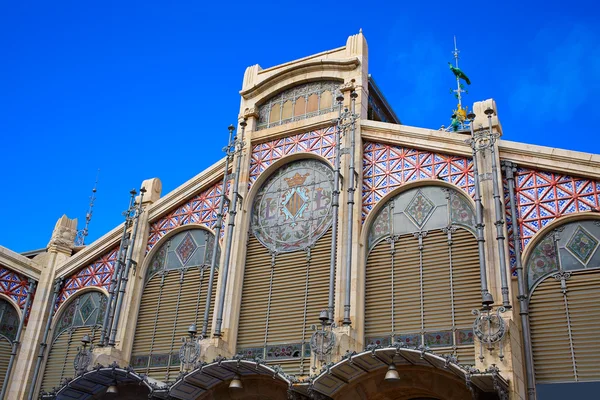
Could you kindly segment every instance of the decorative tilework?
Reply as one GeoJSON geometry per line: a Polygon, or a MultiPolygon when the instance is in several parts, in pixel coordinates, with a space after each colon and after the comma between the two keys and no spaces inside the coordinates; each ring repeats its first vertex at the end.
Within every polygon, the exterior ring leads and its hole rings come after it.
{"type": "Polygon", "coordinates": [[[111,277],[113,273],[119,246],[116,246],[90,264],[76,272],[65,280],[56,308],[63,302],[76,292],[83,288],[92,286],[99,287],[109,290],[111,277]]]}
{"type": "Polygon", "coordinates": [[[5,267],[0,267],[0,293],[4,294],[12,299],[17,303],[21,310],[24,308],[26,301],[29,283],[26,277],[5,267]]]}
{"type": "Polygon", "coordinates": [[[322,156],[333,163],[335,155],[334,126],[299,134],[259,144],[253,145],[250,163],[250,185],[254,183],[260,174],[269,166],[274,162],[285,156],[297,153],[313,153],[322,156]]]}
{"type": "Polygon", "coordinates": [[[555,243],[553,238],[551,235],[546,237],[536,245],[532,252],[527,265],[529,288],[533,285],[537,279],[559,268],[558,259],[555,243]]]}
{"type": "Polygon", "coordinates": [[[398,334],[396,335],[395,336],[395,341],[402,343],[404,343],[408,346],[418,346],[420,343],[421,339],[421,335],[417,334],[398,334]]]}
{"type": "Polygon", "coordinates": [[[434,347],[441,347],[452,346],[453,342],[452,336],[452,332],[446,331],[445,332],[441,332],[425,333],[424,338],[425,346],[434,347]]]}
{"type": "Polygon", "coordinates": [[[266,360],[281,359],[300,358],[303,356],[302,345],[301,343],[292,343],[294,344],[289,344],[273,345],[267,346],[266,353],[266,360]]]}
{"type": "Polygon", "coordinates": [[[3,336],[11,341],[15,339],[19,324],[20,320],[17,312],[13,306],[7,301],[1,298],[0,299],[0,336],[3,336]]]}
{"type": "Polygon", "coordinates": [[[366,346],[364,347],[373,346],[380,346],[385,347],[383,346],[388,346],[392,343],[391,338],[390,336],[386,336],[382,337],[367,337],[365,341],[366,342],[366,346]]]}
{"type": "Polygon", "coordinates": [[[595,238],[584,229],[580,225],[574,233],[567,244],[566,247],[578,260],[582,262],[583,265],[587,264],[591,256],[598,245],[598,240],[595,238]]]}
{"type": "Polygon", "coordinates": [[[466,329],[458,330],[456,333],[456,345],[464,345],[473,344],[474,342],[474,337],[473,330],[472,328],[470,329],[466,329]]]}
{"type": "Polygon", "coordinates": [[[436,206],[423,194],[421,190],[418,190],[414,197],[407,206],[405,210],[406,214],[418,228],[422,228],[423,225],[433,211],[436,206]]]}
{"type": "Polygon", "coordinates": [[[406,183],[423,179],[438,179],[455,184],[467,192],[470,196],[474,196],[474,184],[472,159],[467,157],[449,155],[372,142],[365,142],[363,156],[363,187],[362,214],[363,220],[377,203],[382,198],[392,190],[406,183]]]}
{"type": "Polygon", "coordinates": [[[292,162],[280,168],[266,181],[257,194],[253,204],[250,225],[252,232],[263,245],[280,253],[299,250],[311,245],[323,235],[328,230],[332,223],[332,214],[333,172],[329,165],[318,160],[311,159],[292,162]]]}
{"type": "MultiPolygon", "coordinates": [[[[195,223],[203,225],[212,229],[216,224],[222,190],[222,183],[218,183],[183,203],[178,206],[166,215],[151,223],[147,248],[147,252],[165,235],[173,229],[179,226],[195,223]]],[[[224,208],[224,219],[227,213],[227,203],[224,208]]],[[[224,234],[225,228],[220,232],[224,234]]]]}
{"type": "MultiPolygon", "coordinates": [[[[523,250],[528,245],[534,235],[545,226],[559,217],[574,213],[588,211],[593,209],[600,210],[600,181],[525,168],[518,168],[515,178],[516,186],[516,203],[521,240],[523,250]]],[[[508,196],[508,191],[505,187],[505,201],[507,220],[507,226],[509,234],[509,247],[512,269],[515,267],[514,249],[512,243],[512,228],[513,222],[510,217],[510,207],[508,196]]]]}
{"type": "Polygon", "coordinates": [[[194,252],[198,247],[194,241],[192,235],[188,231],[184,238],[181,242],[176,248],[176,252],[182,264],[186,264],[191,257],[194,252]]]}

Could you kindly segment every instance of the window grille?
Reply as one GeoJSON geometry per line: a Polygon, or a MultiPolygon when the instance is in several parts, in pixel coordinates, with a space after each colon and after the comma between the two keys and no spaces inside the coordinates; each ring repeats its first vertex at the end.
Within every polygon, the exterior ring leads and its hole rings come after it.
{"type": "MultiPolygon", "coordinates": [[[[150,261],[145,278],[145,285],[139,310],[132,352],[131,364],[138,373],[146,374],[155,379],[166,382],[173,381],[180,372],[179,350],[182,337],[187,337],[189,327],[192,323],[201,326],[204,312],[215,235],[203,229],[189,229],[181,232],[166,240],[157,250],[150,261]]],[[[211,304],[214,305],[215,290],[213,291],[211,304]]],[[[213,309],[211,305],[209,320],[210,325],[213,309]]],[[[218,279],[218,270],[215,270],[215,279],[218,279]]]]}
{"type": "Polygon", "coordinates": [[[81,340],[84,335],[89,335],[93,343],[99,338],[103,317],[106,309],[107,299],[105,295],[98,291],[89,291],[77,296],[59,315],[52,332],[52,339],[44,371],[41,390],[48,392],[54,387],[58,387],[64,378],[71,378],[75,375],[74,364],[75,357],[81,344],[81,340]]]}
{"type": "Polygon", "coordinates": [[[406,191],[387,202],[379,212],[370,228],[368,240],[370,251],[367,258],[365,288],[365,344],[387,345],[398,340],[412,347],[422,346],[440,352],[455,353],[461,363],[474,363],[474,354],[471,310],[478,307],[480,291],[478,251],[477,242],[472,232],[475,224],[474,213],[470,203],[455,190],[437,187],[423,187],[406,191]]]}
{"type": "Polygon", "coordinates": [[[257,129],[263,129],[281,125],[319,115],[325,114],[336,110],[336,98],[340,93],[339,88],[342,83],[334,81],[318,81],[299,85],[283,91],[272,97],[259,107],[259,118],[257,129]]]}

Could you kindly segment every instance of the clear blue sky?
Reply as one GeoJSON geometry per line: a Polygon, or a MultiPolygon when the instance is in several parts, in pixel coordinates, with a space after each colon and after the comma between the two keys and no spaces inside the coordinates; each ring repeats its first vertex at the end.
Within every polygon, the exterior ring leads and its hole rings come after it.
{"type": "Polygon", "coordinates": [[[120,223],[130,190],[149,177],[160,177],[164,195],[222,157],[228,125],[236,121],[244,67],[258,63],[264,68],[346,44],[346,37],[363,29],[369,43],[370,71],[400,118],[408,125],[436,128],[446,123],[455,103],[449,91],[454,82],[446,63],[451,60],[452,36],[457,35],[462,58],[461,65],[472,81],[467,103],[492,97],[497,101],[506,139],[600,154],[597,124],[600,107],[600,11],[592,2],[440,2],[312,2],[90,1],[5,1],[0,14],[0,130],[2,137],[2,155],[0,208],[5,227],[0,231],[0,244],[19,252],[46,246],[55,222],[63,214],[83,220],[97,168],[102,170],[88,243],[120,223]]]}

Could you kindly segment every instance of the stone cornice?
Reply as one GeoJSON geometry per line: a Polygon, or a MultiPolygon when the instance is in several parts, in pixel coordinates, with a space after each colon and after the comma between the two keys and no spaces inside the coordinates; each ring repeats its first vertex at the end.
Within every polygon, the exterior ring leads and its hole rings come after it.
{"type": "Polygon", "coordinates": [[[83,267],[92,262],[107,251],[111,249],[119,243],[123,230],[123,224],[120,224],[104,235],[78,252],[61,265],[56,268],[56,276],[66,276],[82,267],[83,267]]]}
{"type": "Polygon", "coordinates": [[[600,179],[600,155],[542,146],[509,141],[501,140],[499,142],[500,157],[504,160],[509,160],[514,162],[519,166],[542,170],[551,171],[577,176],[587,177],[595,179],[600,179]]]}
{"type": "Polygon", "coordinates": [[[361,119],[361,133],[363,140],[386,143],[436,152],[465,156],[471,156],[471,147],[464,142],[471,136],[460,134],[401,125],[361,119]]]}
{"type": "Polygon", "coordinates": [[[298,134],[312,131],[334,125],[334,120],[338,115],[338,111],[333,111],[333,112],[281,125],[274,127],[251,132],[251,139],[252,145],[291,136],[298,134]]]}
{"type": "Polygon", "coordinates": [[[288,66],[284,66],[281,70],[266,78],[260,82],[247,89],[244,89],[239,92],[243,98],[248,99],[256,96],[263,92],[269,87],[292,76],[295,76],[315,71],[326,71],[333,70],[338,71],[343,70],[352,71],[360,65],[360,61],[357,56],[352,58],[343,60],[333,60],[325,59],[311,60],[304,62],[292,64],[288,66]]]}
{"type": "Polygon", "coordinates": [[[17,253],[2,246],[0,246],[0,265],[1,265],[35,280],[39,280],[42,268],[41,266],[34,261],[17,253]]]}
{"type": "MultiPolygon", "coordinates": [[[[501,159],[515,162],[519,166],[528,167],[541,170],[552,171],[577,176],[600,179],[600,155],[503,140],[499,140],[498,145],[501,159]]],[[[367,120],[362,119],[361,124],[362,138],[366,140],[418,148],[445,153],[467,156],[471,156],[471,147],[464,142],[471,136],[466,135],[393,124],[367,120]]]]}

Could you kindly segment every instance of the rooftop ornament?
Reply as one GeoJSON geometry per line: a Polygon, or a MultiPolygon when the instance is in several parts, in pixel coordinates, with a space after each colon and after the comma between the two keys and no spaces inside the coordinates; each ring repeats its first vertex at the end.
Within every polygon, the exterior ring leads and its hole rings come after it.
{"type": "Polygon", "coordinates": [[[452,53],[454,57],[454,65],[448,61],[449,68],[455,77],[456,79],[456,89],[450,89],[450,93],[454,93],[454,95],[457,100],[457,107],[451,116],[451,121],[450,126],[446,127],[442,125],[441,130],[448,132],[457,132],[468,131],[470,124],[469,118],[467,117],[468,111],[468,107],[462,107],[462,93],[469,94],[461,80],[465,82],[468,85],[472,84],[470,80],[467,76],[459,67],[459,51],[456,44],[456,37],[454,37],[454,49],[452,53]]]}

